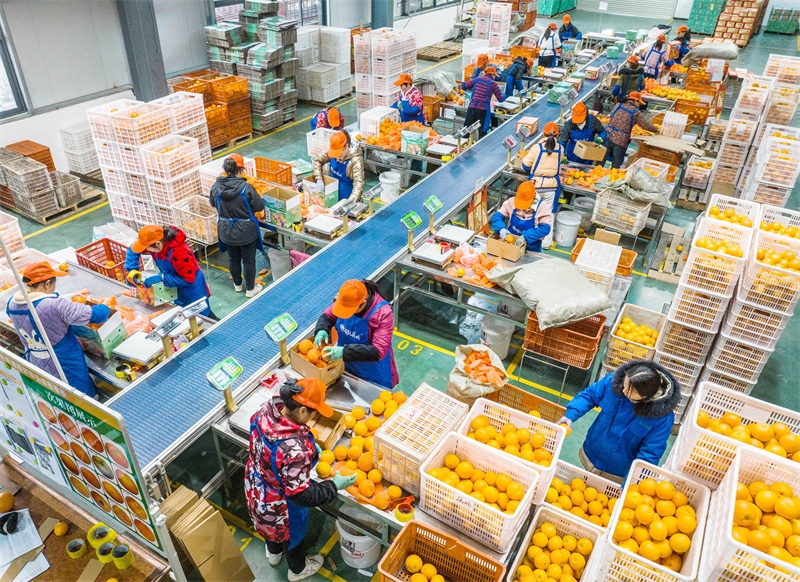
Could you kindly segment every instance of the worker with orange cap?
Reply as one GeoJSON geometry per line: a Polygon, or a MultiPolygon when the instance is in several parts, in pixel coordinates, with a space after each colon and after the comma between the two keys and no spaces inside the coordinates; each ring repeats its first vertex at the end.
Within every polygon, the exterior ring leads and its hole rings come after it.
{"type": "Polygon", "coordinates": [[[334,302],[318,319],[313,340],[318,349],[322,348],[322,357],[328,361],[342,359],[348,373],[388,389],[392,389],[400,382],[392,350],[392,341],[394,325],[394,315],[391,305],[379,294],[377,285],[370,280],[348,280],[342,285],[334,302]],[[336,328],[337,346],[328,345],[336,328]]]}
{"type": "Polygon", "coordinates": [[[522,82],[522,77],[529,76],[531,72],[531,68],[532,60],[521,56],[517,56],[509,67],[504,71],[505,89],[504,94],[506,98],[512,97],[514,90],[522,91],[523,87],[522,82]]]}
{"type": "Polygon", "coordinates": [[[526,180],[519,185],[516,196],[505,201],[501,207],[491,218],[491,227],[502,241],[510,234],[524,237],[527,251],[542,252],[542,241],[551,233],[553,224],[553,213],[551,207],[538,194],[533,182],[526,180]]]}
{"type": "Polygon", "coordinates": [[[477,61],[472,71],[470,79],[474,79],[480,76],[488,65],[488,56],[485,54],[478,54],[477,61]]]}
{"type": "Polygon", "coordinates": [[[539,65],[548,68],[553,68],[556,64],[557,55],[561,53],[561,41],[558,32],[558,26],[555,22],[551,22],[545,30],[539,41],[540,52],[539,57],[539,65]]]}
{"type": "Polygon", "coordinates": [[[624,161],[627,148],[630,142],[632,130],[635,125],[639,125],[644,130],[657,133],[658,128],[654,126],[640,110],[639,105],[644,103],[640,94],[637,90],[629,94],[618,104],[614,108],[610,114],[609,122],[606,128],[608,137],[608,152],[607,159],[611,160],[613,168],[620,168],[624,161]]]}
{"type": "Polygon", "coordinates": [[[562,25],[559,30],[559,37],[563,45],[566,40],[574,39],[577,40],[582,40],[582,34],[578,28],[571,22],[571,16],[568,14],[564,14],[562,21],[562,25]]]}
{"type": "Polygon", "coordinates": [[[505,97],[501,91],[498,84],[495,80],[497,73],[495,68],[489,64],[479,77],[468,80],[460,85],[464,91],[473,91],[465,118],[464,127],[468,127],[477,121],[481,124],[479,131],[480,138],[484,137],[491,125],[492,109],[491,100],[493,96],[500,102],[504,101],[505,97]]]}
{"type": "Polygon", "coordinates": [[[593,162],[582,159],[573,152],[578,141],[593,141],[599,144],[603,142],[606,136],[605,128],[601,122],[594,116],[588,113],[588,109],[584,102],[580,101],[573,106],[571,119],[565,123],[563,128],[559,135],[558,141],[564,147],[567,160],[578,163],[587,164],[592,164],[593,162]]]}
{"type": "Polygon", "coordinates": [[[329,164],[331,177],[339,180],[338,191],[339,201],[349,199],[353,202],[359,202],[363,194],[365,181],[364,158],[362,149],[358,142],[353,143],[348,130],[341,130],[331,136],[328,149],[315,157],[312,161],[313,176],[319,189],[324,189],[323,172],[325,166],[329,164]]]}
{"type": "Polygon", "coordinates": [[[680,65],[684,56],[690,52],[691,33],[689,27],[685,25],[678,26],[676,33],[676,39],[679,43],[678,50],[678,56],[675,60],[675,63],[680,65]]]}
{"type": "Polygon", "coordinates": [[[644,88],[643,71],[641,66],[639,57],[636,55],[630,55],[618,72],[618,79],[612,91],[612,95],[617,99],[617,102],[622,101],[629,92],[636,91],[640,91],[644,88]]]}
{"type": "Polygon", "coordinates": [[[552,211],[556,212],[561,191],[560,172],[560,166],[561,160],[564,155],[564,148],[558,142],[559,128],[555,122],[547,122],[543,129],[542,139],[529,150],[522,163],[523,170],[528,173],[530,179],[536,187],[543,199],[547,202],[552,197],[552,211]]]}
{"type": "Polygon", "coordinates": [[[426,122],[424,108],[424,98],[420,89],[413,84],[413,80],[410,75],[403,73],[399,77],[393,84],[401,89],[394,104],[391,106],[399,111],[402,122],[408,122],[415,121],[425,125],[426,122]]]}
{"type": "Polygon", "coordinates": [[[320,110],[310,121],[310,126],[312,131],[316,129],[321,128],[340,130],[345,126],[344,116],[339,109],[335,107],[331,107],[320,110]]]}
{"type": "Polygon", "coordinates": [[[56,278],[67,276],[66,272],[54,270],[47,261],[28,265],[21,274],[27,287],[28,297],[44,329],[39,329],[31,312],[30,307],[22,291],[15,293],[7,302],[6,310],[25,350],[24,356],[27,361],[58,379],[62,379],[43,338],[48,339],[68,384],[73,388],[91,397],[96,396],[96,388],[89,374],[82,348],[73,330],[73,326],[104,323],[110,316],[110,308],[103,304],[90,306],[83,302],[74,302],[65,297],[61,297],[55,292],[56,278]]]}
{"type": "Polygon", "coordinates": [[[267,400],[251,418],[249,446],[249,458],[245,466],[244,487],[246,506],[256,530],[265,539],[268,561],[272,567],[278,567],[285,553],[288,567],[288,580],[294,582],[313,576],[322,566],[324,558],[320,555],[305,557],[304,542],[308,529],[308,512],[310,507],[316,507],[335,501],[339,491],[355,483],[355,473],[348,476],[339,471],[329,480],[312,479],[312,469],[317,466],[319,475],[324,477],[320,460],[321,448],[316,443],[308,424],[318,416],[329,418],[335,413],[326,400],[326,385],[318,378],[302,378],[297,380],[289,379],[279,387],[277,396],[267,400]]]}
{"type": "Polygon", "coordinates": [[[671,67],[674,62],[668,58],[668,48],[665,46],[667,38],[663,35],[659,35],[654,43],[646,52],[643,61],[643,70],[645,78],[659,78],[664,66],[671,67]]]}

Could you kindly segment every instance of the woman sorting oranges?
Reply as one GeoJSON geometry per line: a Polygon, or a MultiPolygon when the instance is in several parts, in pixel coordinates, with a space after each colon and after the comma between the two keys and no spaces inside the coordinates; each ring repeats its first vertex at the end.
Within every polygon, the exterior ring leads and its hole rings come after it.
{"type": "Polygon", "coordinates": [[[553,214],[550,204],[542,204],[542,199],[537,194],[536,188],[531,181],[525,181],[520,184],[515,197],[508,199],[492,217],[491,226],[501,239],[505,240],[508,235],[523,236],[526,242],[526,250],[534,252],[542,252],[542,240],[551,232],[553,224],[553,214]]]}

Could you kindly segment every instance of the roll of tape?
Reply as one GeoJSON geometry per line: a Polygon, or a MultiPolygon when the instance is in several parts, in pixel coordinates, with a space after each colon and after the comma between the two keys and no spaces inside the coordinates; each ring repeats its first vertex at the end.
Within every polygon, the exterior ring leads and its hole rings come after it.
{"type": "Polygon", "coordinates": [[[104,564],[112,562],[113,558],[113,551],[115,547],[114,543],[110,542],[106,542],[96,549],[97,558],[100,562],[104,564]]]}
{"type": "Polygon", "coordinates": [[[102,522],[100,522],[91,527],[87,535],[87,539],[90,546],[96,549],[105,543],[114,541],[117,535],[115,531],[102,522]]]}
{"type": "Polygon", "coordinates": [[[414,515],[414,510],[411,504],[403,503],[398,505],[395,509],[395,518],[399,521],[403,523],[407,522],[413,519],[414,515]]]}
{"type": "Polygon", "coordinates": [[[127,545],[123,544],[116,546],[112,552],[113,561],[117,569],[122,570],[131,566],[134,561],[134,555],[127,545]]]}
{"type": "Polygon", "coordinates": [[[131,372],[131,368],[128,364],[123,364],[116,367],[115,370],[115,376],[120,379],[126,379],[131,372]]]}
{"type": "Polygon", "coordinates": [[[68,543],[66,547],[66,551],[69,557],[73,559],[79,558],[85,555],[88,550],[88,546],[84,539],[80,538],[75,538],[68,543]]]}

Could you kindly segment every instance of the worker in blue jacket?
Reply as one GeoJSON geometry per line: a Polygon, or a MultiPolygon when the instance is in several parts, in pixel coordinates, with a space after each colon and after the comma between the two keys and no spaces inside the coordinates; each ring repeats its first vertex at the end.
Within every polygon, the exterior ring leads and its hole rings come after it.
{"type": "Polygon", "coordinates": [[[687,25],[680,25],[676,32],[676,40],[680,42],[678,49],[679,56],[674,60],[676,64],[682,64],[682,59],[690,52],[691,32],[687,25]]]}
{"type": "Polygon", "coordinates": [[[564,14],[562,21],[562,25],[559,30],[559,36],[562,44],[566,41],[571,39],[580,40],[582,39],[582,34],[578,28],[573,24],[571,22],[571,16],[568,14],[564,14]]]}
{"type": "Polygon", "coordinates": [[[572,423],[594,408],[599,407],[601,411],[589,429],[579,454],[583,466],[589,471],[620,484],[625,479],[634,460],[639,459],[657,465],[666,449],[667,442],[674,424],[674,410],[680,401],[681,393],[678,380],[662,366],[651,361],[634,361],[624,365],[583,390],[571,401],[564,416],[557,422],[571,427],[572,423]]]}

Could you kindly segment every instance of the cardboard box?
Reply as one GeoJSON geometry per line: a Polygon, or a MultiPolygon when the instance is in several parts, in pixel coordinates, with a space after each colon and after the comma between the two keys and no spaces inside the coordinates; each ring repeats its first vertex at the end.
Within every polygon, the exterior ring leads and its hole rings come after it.
{"type": "Polygon", "coordinates": [[[317,436],[315,438],[316,442],[324,449],[331,450],[334,448],[346,429],[346,425],[344,419],[344,415],[335,409],[332,418],[327,418],[316,413],[307,424],[310,428],[315,428],[317,436]]]}
{"type": "Polygon", "coordinates": [[[619,245],[621,234],[603,229],[598,228],[595,232],[594,241],[607,243],[613,245],[619,245]]]}
{"type": "Polygon", "coordinates": [[[157,283],[148,288],[142,285],[130,288],[130,292],[131,296],[143,302],[148,305],[155,306],[159,306],[163,304],[172,303],[177,299],[177,288],[166,287],[163,283],[157,283]]]}
{"type": "Polygon", "coordinates": [[[302,199],[302,195],[295,190],[280,186],[276,186],[266,191],[262,196],[265,204],[265,222],[279,226],[289,226],[294,223],[301,222],[302,218],[301,205],[302,199]]]}
{"type": "Polygon", "coordinates": [[[290,363],[293,369],[304,377],[311,378],[317,378],[328,386],[338,379],[344,373],[344,363],[341,359],[327,364],[324,368],[320,368],[311,363],[300,354],[298,350],[298,345],[290,350],[290,363]]]}
{"type": "Polygon", "coordinates": [[[518,132],[521,126],[527,126],[532,136],[538,132],[540,121],[538,117],[528,116],[524,116],[517,121],[515,131],[518,132]]]}
{"type": "Polygon", "coordinates": [[[325,208],[329,208],[335,205],[339,200],[338,196],[339,180],[323,175],[324,189],[322,189],[316,184],[316,180],[312,177],[303,179],[303,193],[304,203],[306,206],[313,205],[321,206],[325,208]]]}
{"type": "Polygon", "coordinates": [[[524,237],[511,234],[514,239],[514,243],[509,243],[500,239],[493,235],[487,239],[486,248],[487,254],[498,256],[504,259],[514,262],[518,260],[525,254],[526,248],[526,243],[524,237]]]}
{"type": "Polygon", "coordinates": [[[417,155],[425,155],[429,144],[430,129],[426,127],[409,127],[401,131],[401,152],[417,155]]]}
{"type": "Polygon", "coordinates": [[[127,330],[119,313],[114,310],[108,320],[97,328],[86,326],[71,326],[76,335],[84,351],[102,358],[111,359],[114,349],[122,343],[128,336],[127,330]]]}
{"type": "Polygon", "coordinates": [[[577,141],[574,151],[575,155],[585,160],[602,161],[606,158],[607,152],[607,148],[599,144],[587,141],[577,141]]]}
{"type": "Polygon", "coordinates": [[[646,144],[673,152],[678,153],[690,153],[699,156],[703,156],[705,152],[682,140],[659,135],[652,135],[650,136],[632,136],[633,139],[646,144]]]}

